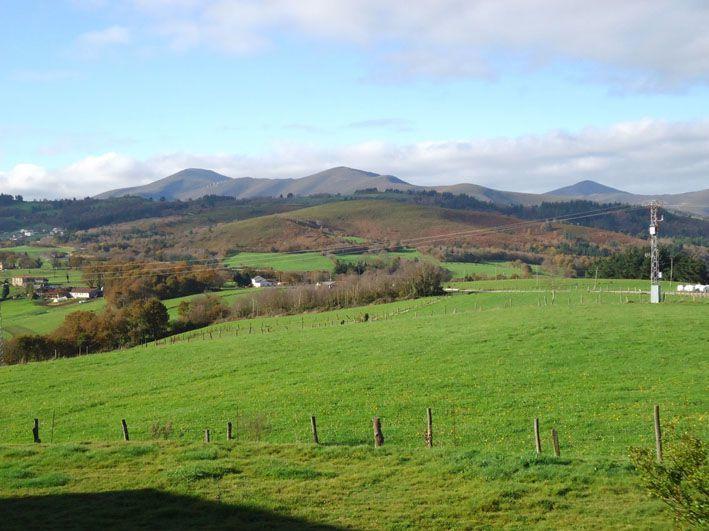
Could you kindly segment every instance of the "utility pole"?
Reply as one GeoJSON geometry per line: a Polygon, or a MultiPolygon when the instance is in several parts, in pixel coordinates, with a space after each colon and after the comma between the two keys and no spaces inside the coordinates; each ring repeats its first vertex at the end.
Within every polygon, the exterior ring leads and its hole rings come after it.
{"type": "Polygon", "coordinates": [[[0,363],[3,363],[5,356],[5,348],[4,331],[2,317],[2,302],[0,302],[0,363]]]}
{"type": "Polygon", "coordinates": [[[651,265],[650,272],[650,279],[651,283],[650,290],[650,303],[659,303],[661,300],[660,280],[662,276],[659,267],[659,259],[658,236],[659,225],[663,218],[658,217],[658,211],[661,205],[656,201],[652,201],[648,204],[650,211],[650,223],[649,230],[651,247],[650,256],[651,265]]]}

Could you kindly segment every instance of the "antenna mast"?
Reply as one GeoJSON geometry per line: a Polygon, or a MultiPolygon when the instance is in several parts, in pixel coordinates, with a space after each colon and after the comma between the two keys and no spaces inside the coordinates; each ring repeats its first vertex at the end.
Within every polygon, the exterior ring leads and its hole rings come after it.
{"type": "Polygon", "coordinates": [[[661,299],[660,279],[663,277],[659,267],[659,256],[658,239],[659,223],[663,221],[663,217],[658,217],[658,213],[660,206],[659,202],[655,201],[651,201],[648,206],[650,210],[650,224],[649,229],[651,249],[650,252],[650,280],[651,284],[650,289],[650,303],[659,303],[661,299]]]}
{"type": "Polygon", "coordinates": [[[0,364],[4,363],[5,355],[5,347],[4,332],[2,318],[2,302],[0,302],[0,364]]]}

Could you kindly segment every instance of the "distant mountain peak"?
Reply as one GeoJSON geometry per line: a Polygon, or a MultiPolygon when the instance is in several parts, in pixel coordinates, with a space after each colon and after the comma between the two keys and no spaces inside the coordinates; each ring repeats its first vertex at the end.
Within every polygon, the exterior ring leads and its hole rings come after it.
{"type": "Polygon", "coordinates": [[[572,185],[560,188],[547,192],[548,195],[563,196],[588,196],[598,194],[618,193],[625,194],[629,194],[627,192],[601,184],[591,180],[582,180],[572,185]]]}
{"type": "Polygon", "coordinates": [[[221,181],[230,180],[231,178],[212,170],[200,168],[186,168],[175,173],[163,179],[164,180],[170,179],[171,180],[184,179],[188,178],[191,179],[208,180],[217,182],[221,181]]]}

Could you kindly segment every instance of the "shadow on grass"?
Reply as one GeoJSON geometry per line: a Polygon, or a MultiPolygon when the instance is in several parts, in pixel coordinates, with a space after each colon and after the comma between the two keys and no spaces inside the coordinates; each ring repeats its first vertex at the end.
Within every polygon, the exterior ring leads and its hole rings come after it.
{"type": "Polygon", "coordinates": [[[0,498],[0,528],[4,530],[17,529],[103,529],[279,529],[302,530],[337,530],[334,526],[321,525],[263,510],[208,501],[193,497],[177,495],[150,489],[97,493],[78,493],[23,497],[19,498],[0,498]]]}

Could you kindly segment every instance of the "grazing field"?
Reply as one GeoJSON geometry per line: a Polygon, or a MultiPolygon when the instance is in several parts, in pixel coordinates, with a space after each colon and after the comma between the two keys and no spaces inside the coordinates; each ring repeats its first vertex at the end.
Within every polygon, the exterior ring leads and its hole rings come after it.
{"type": "Polygon", "coordinates": [[[0,252],[11,252],[19,254],[26,254],[31,257],[49,257],[51,253],[56,252],[65,253],[69,254],[75,250],[71,247],[63,247],[61,246],[53,247],[26,245],[19,245],[21,246],[5,247],[0,247],[0,252]]]}
{"type": "Polygon", "coordinates": [[[44,528],[113,529],[118,518],[125,529],[438,529],[494,527],[574,529],[628,528],[673,529],[672,520],[659,501],[652,500],[638,485],[633,473],[625,462],[602,458],[576,459],[535,458],[531,452],[516,456],[491,454],[464,447],[412,448],[350,446],[221,442],[207,444],[164,441],[117,443],[85,443],[0,446],[0,506],[4,528],[31,529],[39,521],[44,528]]]}
{"type": "Polygon", "coordinates": [[[34,276],[47,278],[50,284],[58,285],[79,286],[85,286],[82,277],[82,272],[77,269],[70,269],[63,265],[57,268],[53,268],[50,256],[54,252],[59,252],[69,254],[75,249],[68,247],[52,247],[30,246],[24,245],[22,246],[6,247],[0,248],[0,253],[5,252],[11,252],[19,254],[26,254],[32,258],[42,258],[42,264],[40,268],[25,268],[9,269],[0,271],[0,282],[4,281],[17,276],[34,276]]]}
{"type": "Polygon", "coordinates": [[[247,267],[254,268],[273,269],[279,271],[327,271],[332,270],[334,261],[318,252],[292,253],[272,253],[250,252],[243,252],[225,259],[225,265],[232,267],[247,267]]]}
{"type": "MultiPolygon", "coordinates": [[[[453,273],[454,278],[462,278],[466,276],[475,274],[493,277],[500,275],[507,277],[521,274],[521,269],[506,261],[470,263],[460,262],[441,262],[414,249],[407,249],[400,251],[386,251],[366,253],[347,253],[326,255],[316,252],[282,253],[243,252],[226,259],[224,263],[229,267],[247,267],[269,269],[277,271],[330,271],[334,269],[335,260],[352,263],[361,262],[372,262],[376,260],[388,261],[397,258],[404,260],[429,260],[449,270],[453,273]]],[[[540,271],[539,266],[532,266],[534,271],[540,271]]]]}
{"type": "Polygon", "coordinates": [[[86,285],[82,278],[82,274],[81,270],[61,268],[54,269],[49,262],[45,262],[41,268],[15,269],[0,271],[0,282],[17,276],[34,276],[47,278],[50,284],[56,285],[69,286],[73,287],[86,285]]]}
{"type": "MultiPolygon", "coordinates": [[[[497,262],[488,261],[484,262],[468,263],[464,262],[444,262],[440,263],[441,266],[451,271],[455,278],[462,278],[468,275],[482,275],[495,278],[499,275],[509,277],[522,274],[521,268],[515,266],[510,262],[503,261],[497,262]]],[[[532,270],[539,273],[542,269],[537,265],[531,265],[532,270]]]]}
{"type": "MultiPolygon", "coordinates": [[[[649,281],[642,279],[604,279],[582,278],[568,278],[540,275],[536,275],[532,278],[524,279],[503,279],[499,280],[461,281],[450,282],[447,286],[461,289],[488,290],[539,291],[548,291],[553,290],[594,292],[599,291],[649,291],[649,281]]],[[[665,294],[675,294],[678,282],[662,282],[662,289],[665,294]]]]}
{"type": "MultiPolygon", "coordinates": [[[[255,289],[253,288],[240,288],[238,289],[226,289],[216,292],[209,293],[209,295],[213,295],[219,297],[225,304],[230,305],[238,297],[247,295],[255,289]]],[[[202,295],[203,294],[196,294],[170,299],[163,300],[162,302],[166,307],[171,320],[177,319],[178,315],[178,308],[181,302],[191,300],[202,295]]]]}
{"type": "Polygon", "coordinates": [[[3,331],[6,337],[27,334],[42,334],[50,332],[57,328],[68,314],[77,311],[101,311],[105,306],[105,301],[101,299],[94,300],[80,304],[76,301],[55,305],[47,305],[23,298],[15,300],[8,300],[0,302],[3,320],[3,331]]]}
{"type": "Polygon", "coordinates": [[[147,436],[151,422],[169,422],[186,437],[197,437],[203,426],[219,426],[236,415],[262,415],[267,428],[262,437],[270,442],[302,442],[308,440],[308,417],[312,413],[322,416],[324,438],[334,443],[356,444],[369,442],[367,419],[374,414],[382,415],[391,445],[416,446],[420,443],[421,417],[427,406],[435,409],[441,425],[440,443],[473,444],[479,449],[519,452],[527,448],[529,419],[538,416],[560,428],[566,452],[622,456],[629,444],[646,440],[647,427],[643,421],[651,404],[658,402],[688,421],[698,421],[707,406],[703,391],[707,366],[705,329],[709,318],[709,305],[701,302],[669,303],[656,306],[638,302],[620,303],[614,294],[604,293],[600,303],[580,293],[556,298],[556,303],[539,307],[539,293],[456,295],[332,312],[229,323],[232,331],[210,340],[172,344],[0,369],[5,384],[0,391],[5,426],[0,443],[25,441],[28,410],[46,420],[54,410],[58,416],[56,441],[115,439],[115,425],[101,420],[116,416],[130,417],[138,435],[147,436]],[[666,368],[680,357],[684,370],[664,379],[666,368]],[[367,311],[370,322],[356,322],[367,311]],[[21,395],[23,408],[12,407],[21,395]]]}
{"type": "Polygon", "coordinates": [[[414,249],[398,251],[386,251],[367,253],[343,253],[324,255],[319,252],[277,253],[243,252],[225,259],[225,265],[232,267],[245,267],[271,269],[278,271],[333,271],[336,260],[352,263],[360,261],[365,262],[371,262],[377,260],[391,260],[398,257],[404,260],[422,259],[423,255],[414,249]]]}
{"type": "MultiPolygon", "coordinates": [[[[103,310],[106,304],[104,299],[98,299],[82,303],[71,301],[57,305],[38,302],[24,298],[15,300],[8,300],[0,302],[2,313],[5,338],[23,334],[42,334],[51,332],[59,326],[68,314],[77,311],[90,311],[97,312],[103,310]]],[[[177,312],[180,302],[191,299],[200,295],[191,295],[162,301],[168,310],[171,319],[175,319],[179,316],[177,312]]],[[[249,293],[252,289],[231,289],[212,293],[230,304],[236,297],[249,293]]]]}
{"type": "MultiPolygon", "coordinates": [[[[91,493],[108,492],[97,504],[99,513],[140,487],[156,490],[147,499],[165,497],[167,506],[184,507],[185,518],[209,518],[188,508],[216,502],[227,520],[268,515],[276,522],[302,528],[309,522],[344,527],[451,527],[489,525],[596,528],[601,527],[671,528],[671,517],[643,492],[628,464],[627,453],[631,445],[652,446],[652,404],[661,404],[664,422],[709,437],[707,389],[709,300],[692,299],[653,305],[607,293],[590,295],[582,289],[552,296],[531,292],[453,295],[317,314],[251,320],[212,326],[213,337],[176,343],[0,369],[0,416],[5,423],[0,438],[0,496],[7,498],[11,516],[18,519],[33,502],[20,496],[49,495],[60,507],[91,493]],[[371,449],[371,416],[381,416],[386,446],[371,449]],[[224,441],[226,421],[236,423],[236,442],[200,443],[207,427],[217,441],[224,441]],[[533,457],[532,418],[541,418],[543,457],[533,457]],[[433,408],[434,449],[423,448],[426,407],[433,408]],[[44,445],[27,446],[34,417],[39,418],[44,445]],[[553,426],[559,431],[562,458],[552,457],[548,433],[553,426]],[[321,447],[311,447],[310,415],[317,415],[321,447]],[[132,441],[121,444],[120,419],[127,418],[132,441]],[[185,495],[200,498],[186,503],[185,495]]],[[[134,499],[137,513],[157,518],[153,504],[134,499]]]]}

